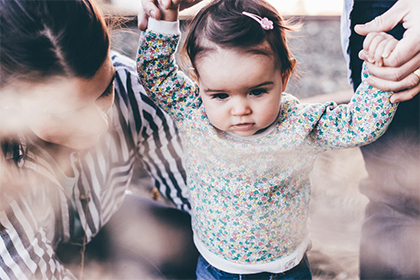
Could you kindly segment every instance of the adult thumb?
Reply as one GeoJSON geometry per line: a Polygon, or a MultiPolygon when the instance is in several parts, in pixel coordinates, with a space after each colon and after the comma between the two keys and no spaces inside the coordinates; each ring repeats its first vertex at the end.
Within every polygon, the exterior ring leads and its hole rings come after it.
{"type": "Polygon", "coordinates": [[[406,13],[405,9],[398,2],[386,12],[381,15],[377,17],[371,21],[364,24],[359,24],[355,26],[355,32],[360,35],[365,36],[371,32],[385,32],[390,30],[394,28],[398,23],[402,21],[406,13]]]}

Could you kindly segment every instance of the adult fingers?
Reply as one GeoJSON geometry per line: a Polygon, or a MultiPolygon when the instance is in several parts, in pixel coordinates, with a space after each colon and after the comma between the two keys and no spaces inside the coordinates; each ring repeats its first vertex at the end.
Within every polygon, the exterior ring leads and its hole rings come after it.
{"type": "Polygon", "coordinates": [[[410,75],[420,67],[420,52],[416,56],[406,63],[399,67],[391,67],[386,64],[386,59],[384,59],[384,65],[381,67],[368,62],[367,61],[367,54],[363,49],[359,54],[359,58],[366,61],[366,64],[371,74],[376,77],[386,80],[398,82],[410,75]]]}
{"type": "Polygon", "coordinates": [[[167,10],[171,9],[178,8],[178,7],[182,1],[186,1],[184,0],[158,0],[159,4],[163,9],[167,10]]]}
{"type": "Polygon", "coordinates": [[[141,31],[145,31],[147,29],[148,19],[149,18],[147,14],[143,11],[140,11],[138,15],[138,27],[141,31]]]}
{"type": "Polygon", "coordinates": [[[153,0],[143,0],[142,3],[142,10],[139,12],[138,17],[138,25],[139,29],[143,31],[146,30],[149,17],[151,17],[157,19],[161,19],[161,12],[154,2],[153,0]]]}
{"type": "MultiPolygon", "coordinates": [[[[367,80],[370,85],[385,91],[400,91],[410,89],[415,87],[420,83],[420,79],[417,75],[413,73],[414,71],[409,72],[409,74],[404,77],[396,79],[393,73],[398,73],[401,71],[405,71],[400,68],[386,67],[380,67],[374,64],[366,62],[368,68],[371,75],[367,80]]],[[[412,66],[408,64],[404,64],[403,68],[410,69],[412,66]]]]}
{"type": "Polygon", "coordinates": [[[393,7],[383,14],[377,17],[373,20],[365,24],[355,26],[355,31],[361,35],[366,35],[371,32],[388,31],[395,27],[398,23],[403,22],[403,25],[406,30],[403,37],[397,45],[392,53],[384,62],[386,65],[390,66],[397,67],[402,65],[414,57],[420,50],[420,23],[419,19],[420,1],[403,0],[399,0],[393,7]]]}
{"type": "Polygon", "coordinates": [[[393,7],[381,15],[376,17],[376,18],[369,22],[364,24],[360,24],[356,25],[354,30],[359,34],[365,36],[371,32],[389,31],[395,27],[403,18],[407,12],[407,7],[400,3],[398,1],[393,7]]]}
{"type": "Polygon", "coordinates": [[[418,26],[415,28],[406,30],[403,38],[399,41],[394,50],[387,59],[384,60],[384,63],[389,66],[397,67],[402,65],[407,62],[420,52],[420,21],[418,26]]]}
{"type": "Polygon", "coordinates": [[[419,79],[415,74],[411,74],[408,76],[400,81],[391,81],[378,78],[374,76],[370,76],[367,80],[368,84],[369,84],[374,87],[378,88],[384,91],[396,91],[394,92],[410,89],[416,87],[419,83],[419,79]]]}
{"type": "Polygon", "coordinates": [[[391,103],[393,103],[411,100],[413,98],[420,92],[420,83],[415,87],[402,91],[394,93],[391,97],[390,99],[391,103]]]}

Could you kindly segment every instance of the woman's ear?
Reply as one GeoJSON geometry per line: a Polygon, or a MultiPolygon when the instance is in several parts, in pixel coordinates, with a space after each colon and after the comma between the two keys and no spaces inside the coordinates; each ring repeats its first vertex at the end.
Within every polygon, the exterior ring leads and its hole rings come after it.
{"type": "Polygon", "coordinates": [[[188,71],[190,75],[195,81],[198,85],[198,76],[197,72],[195,68],[189,68],[188,71]]]}
{"type": "Polygon", "coordinates": [[[282,91],[284,92],[286,88],[287,84],[291,74],[292,73],[294,68],[296,64],[296,60],[293,58],[291,58],[291,65],[289,69],[288,69],[283,73],[282,74],[282,80],[283,86],[282,91]]]}

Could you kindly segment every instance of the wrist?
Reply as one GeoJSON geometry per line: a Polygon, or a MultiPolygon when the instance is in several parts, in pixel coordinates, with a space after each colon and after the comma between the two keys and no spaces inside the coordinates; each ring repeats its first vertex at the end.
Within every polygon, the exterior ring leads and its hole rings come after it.
{"type": "Polygon", "coordinates": [[[162,8],[161,10],[162,14],[162,20],[167,21],[178,21],[179,12],[179,8],[177,7],[175,8],[171,8],[166,10],[162,8]]]}
{"type": "Polygon", "coordinates": [[[179,22],[177,21],[167,21],[157,20],[153,18],[149,18],[148,25],[147,29],[157,33],[166,34],[179,34],[181,33],[179,29],[179,22]]]}

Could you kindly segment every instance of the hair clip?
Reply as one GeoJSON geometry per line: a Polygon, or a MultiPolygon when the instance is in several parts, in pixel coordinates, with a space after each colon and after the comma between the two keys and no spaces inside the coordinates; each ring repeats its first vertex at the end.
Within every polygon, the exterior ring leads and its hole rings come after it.
{"type": "Polygon", "coordinates": [[[242,14],[251,18],[258,22],[264,30],[271,30],[274,28],[273,23],[273,22],[266,17],[262,18],[259,16],[255,14],[250,13],[245,11],[243,11],[242,14]]]}

